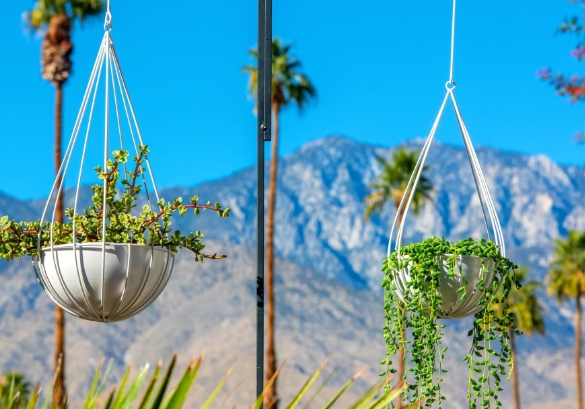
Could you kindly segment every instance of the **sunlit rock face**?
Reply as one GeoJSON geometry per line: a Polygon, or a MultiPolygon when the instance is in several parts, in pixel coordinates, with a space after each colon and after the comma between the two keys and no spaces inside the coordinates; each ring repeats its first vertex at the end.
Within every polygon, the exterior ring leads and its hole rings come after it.
{"type": "MultiPolygon", "coordinates": [[[[394,212],[391,202],[382,215],[375,215],[367,224],[364,219],[364,198],[369,192],[368,186],[380,169],[375,157],[389,155],[389,149],[360,143],[347,138],[335,136],[314,141],[280,160],[277,209],[276,248],[280,255],[353,287],[377,289],[380,280],[379,263],[386,251],[394,212]]],[[[551,239],[565,235],[570,228],[585,228],[584,202],[585,196],[585,173],[582,168],[561,166],[544,156],[531,156],[479,146],[477,153],[489,186],[504,232],[507,246],[511,251],[531,249],[530,259],[520,261],[541,266],[549,257],[551,239]]],[[[452,240],[464,237],[486,237],[480,204],[464,148],[435,142],[429,154],[430,177],[435,187],[433,198],[416,217],[409,212],[405,229],[406,241],[418,240],[429,235],[442,236],[452,240]]],[[[251,244],[255,242],[256,171],[248,169],[216,182],[208,183],[192,189],[178,188],[164,192],[165,196],[197,194],[201,197],[216,198],[234,209],[229,224],[211,218],[204,220],[184,219],[179,222],[182,229],[203,224],[212,227],[215,235],[236,244],[251,244]]],[[[421,140],[414,140],[403,145],[410,149],[421,148],[421,140]]]]}

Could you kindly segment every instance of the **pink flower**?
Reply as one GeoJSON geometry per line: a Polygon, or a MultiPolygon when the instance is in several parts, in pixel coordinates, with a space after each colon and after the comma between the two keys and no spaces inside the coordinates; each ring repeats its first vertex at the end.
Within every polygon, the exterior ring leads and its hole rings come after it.
{"type": "Polygon", "coordinates": [[[585,47],[584,45],[580,45],[577,49],[571,51],[571,55],[575,58],[579,59],[580,61],[585,55],[585,47]]]}
{"type": "Polygon", "coordinates": [[[550,69],[545,67],[545,68],[540,69],[537,73],[537,78],[539,78],[543,80],[547,80],[551,78],[552,78],[552,74],[550,71],[550,69]]]}

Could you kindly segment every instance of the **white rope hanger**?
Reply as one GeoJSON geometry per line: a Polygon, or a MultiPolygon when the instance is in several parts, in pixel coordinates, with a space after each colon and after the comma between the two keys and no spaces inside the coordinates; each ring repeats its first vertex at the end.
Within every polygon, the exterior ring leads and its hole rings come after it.
{"type": "MultiPolygon", "coordinates": [[[[107,172],[107,164],[112,143],[119,144],[120,150],[127,150],[124,143],[123,126],[127,127],[134,153],[139,157],[139,147],[145,144],[111,36],[112,26],[112,16],[108,0],[104,24],[104,33],[82,102],[63,159],[42,214],[40,226],[50,219],[50,247],[46,257],[41,256],[33,262],[38,280],[47,294],[64,309],[75,316],[94,321],[119,321],[137,314],[147,307],[162,291],[170,278],[174,257],[169,249],[165,250],[166,258],[161,268],[163,272],[153,283],[149,278],[157,276],[151,271],[155,268],[153,259],[154,247],[150,246],[151,254],[147,272],[140,279],[134,288],[130,288],[130,265],[132,245],[127,243],[127,263],[122,288],[113,304],[105,306],[105,299],[108,294],[105,283],[107,208],[107,177],[103,183],[103,204],[102,235],[101,246],[101,287],[97,290],[101,304],[97,307],[91,301],[90,288],[84,280],[81,257],[83,244],[77,243],[76,232],[76,223],[72,224],[72,246],[78,283],[81,294],[74,294],[69,289],[67,283],[63,280],[58,252],[53,239],[55,218],[58,210],[57,198],[61,196],[77,142],[82,142],[81,156],[73,203],[73,217],[79,215],[78,208],[83,173],[92,126],[97,96],[101,82],[105,96],[103,146],[103,169],[107,172]],[[115,112],[116,122],[114,127],[110,127],[110,107],[115,112]],[[112,136],[117,130],[119,138],[113,143],[112,136]],[[85,132],[81,132],[84,122],[87,122],[85,132]],[[56,279],[52,275],[52,270],[56,272],[56,279]]],[[[149,176],[148,181],[144,171],[139,171],[146,202],[151,210],[156,203],[152,201],[147,181],[151,184],[157,203],[160,198],[148,155],[144,155],[144,162],[149,176]]],[[[38,254],[42,255],[41,242],[42,229],[39,229],[38,254]]],[[[126,175],[126,167],[124,163],[124,175],[126,175]]]]}
{"type": "Polygon", "coordinates": [[[413,172],[406,188],[406,192],[401,201],[391,228],[387,254],[391,256],[393,239],[396,235],[394,242],[394,251],[397,251],[400,259],[400,251],[402,243],[405,220],[425,164],[434,137],[448,100],[452,101],[468,158],[470,163],[474,181],[478,194],[487,235],[489,240],[494,242],[504,257],[505,255],[505,246],[503,234],[494,203],[489,191],[487,183],[458,105],[455,98],[454,91],[456,87],[453,74],[454,70],[455,37],[456,17],[456,0],[453,1],[449,79],[445,84],[446,93],[430,132],[423,146],[413,172]],[[403,215],[403,221],[399,220],[400,215],[403,215]]]}

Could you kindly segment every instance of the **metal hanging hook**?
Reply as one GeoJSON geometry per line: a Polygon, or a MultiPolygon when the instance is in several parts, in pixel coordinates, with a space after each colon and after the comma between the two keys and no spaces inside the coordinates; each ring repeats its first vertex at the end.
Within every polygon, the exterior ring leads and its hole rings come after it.
{"type": "Polygon", "coordinates": [[[107,3],[105,19],[104,26],[104,30],[107,31],[111,31],[112,29],[112,15],[110,11],[110,0],[108,0],[107,3]]]}

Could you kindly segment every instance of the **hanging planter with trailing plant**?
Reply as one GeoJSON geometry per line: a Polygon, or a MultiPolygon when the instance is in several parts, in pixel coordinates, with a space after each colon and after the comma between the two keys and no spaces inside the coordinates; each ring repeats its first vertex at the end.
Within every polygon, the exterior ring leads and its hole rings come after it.
{"type": "MultiPolygon", "coordinates": [[[[382,374],[389,380],[401,363],[393,357],[403,350],[404,361],[410,362],[404,380],[410,384],[402,398],[411,403],[422,402],[425,407],[441,407],[445,398],[441,391],[441,384],[447,371],[443,366],[443,359],[448,347],[442,345],[445,325],[439,319],[457,319],[474,316],[468,335],[472,339],[469,351],[463,358],[469,368],[468,397],[470,408],[496,408],[502,406],[499,396],[502,379],[508,377],[513,366],[508,330],[517,328],[506,301],[512,285],[518,285],[514,273],[515,265],[505,257],[505,245],[501,227],[489,189],[454,95],[455,83],[453,79],[453,45],[452,41],[450,78],[446,85],[447,91],[430,133],[426,140],[397,211],[391,230],[387,256],[383,262],[384,277],[382,283],[385,296],[384,306],[386,321],[384,332],[387,351],[382,374]],[[477,191],[488,238],[469,238],[451,242],[443,238],[430,237],[421,242],[402,245],[405,220],[440,120],[449,99],[453,104],[477,191]],[[494,314],[494,304],[503,304],[501,319],[494,314]]],[[[453,11],[452,40],[454,36],[456,4],[454,0],[453,11]]]]}
{"type": "Polygon", "coordinates": [[[75,316],[89,320],[108,322],[119,321],[132,317],[146,308],[160,295],[171,275],[175,254],[180,249],[187,249],[193,253],[196,260],[202,262],[205,258],[220,259],[226,257],[218,254],[208,255],[204,253],[203,234],[199,232],[184,235],[178,230],[172,231],[171,226],[173,214],[183,216],[191,210],[197,215],[202,210],[213,210],[221,217],[229,217],[230,209],[222,209],[220,204],[199,204],[197,195],[190,199],[190,203],[183,203],[181,197],[168,202],[161,198],[156,204],[158,211],[152,210],[151,205],[145,203],[140,212],[135,212],[143,186],[137,183],[137,179],[145,169],[141,166],[148,152],[147,147],[139,146],[139,156],[134,157],[134,169],[127,172],[126,178],[120,180],[121,168],[126,166],[128,151],[113,151],[113,160],[108,160],[105,171],[100,167],[96,168],[99,178],[104,180],[107,190],[104,195],[104,186],[99,184],[93,186],[92,205],[80,213],[71,208],[65,210],[68,223],[50,222],[18,222],[5,216],[0,219],[0,258],[11,260],[31,255],[37,277],[43,288],[53,301],[75,316]],[[119,193],[120,183],[123,187],[119,193]]]}
{"type": "Polygon", "coordinates": [[[40,221],[32,222],[10,221],[6,216],[0,219],[0,258],[9,260],[31,255],[37,277],[43,289],[54,302],[73,315],[88,320],[103,322],[121,321],[136,315],[147,307],[161,294],[171,275],[175,254],[181,247],[193,251],[196,260],[201,261],[205,258],[218,259],[226,256],[205,255],[201,232],[184,235],[179,231],[171,231],[171,218],[177,213],[182,216],[192,209],[196,215],[202,210],[212,210],[222,217],[229,216],[229,209],[222,209],[219,203],[201,205],[195,196],[185,205],[180,198],[167,202],[159,196],[148,155],[149,151],[144,142],[111,36],[111,16],[108,3],[104,32],[99,50],[72,134],[40,221]],[[90,135],[95,134],[96,127],[102,131],[103,151],[103,167],[94,168],[102,183],[93,186],[92,204],[82,211],[78,210],[83,173],[87,157],[90,135]],[[62,195],[68,176],[76,183],[72,206],[64,212],[69,221],[64,223],[59,216],[63,212],[62,195]],[[104,97],[104,128],[92,121],[96,99],[101,85],[104,97]],[[134,148],[133,164],[128,164],[129,151],[124,145],[134,148]],[[113,158],[109,159],[109,149],[112,144],[118,144],[119,150],[113,151],[113,158]],[[78,172],[70,172],[72,162],[79,165],[78,172]],[[80,130],[85,124],[85,131],[80,139],[80,130]],[[79,151],[76,159],[72,160],[77,147],[79,151]]]}
{"type": "Polygon", "coordinates": [[[502,378],[508,377],[513,366],[508,334],[508,328],[516,328],[506,300],[512,285],[517,285],[513,272],[516,266],[502,255],[500,250],[492,241],[467,239],[452,243],[442,238],[431,237],[419,243],[413,243],[391,253],[383,262],[384,277],[382,284],[385,291],[385,307],[386,324],[384,331],[388,356],[381,362],[385,367],[383,375],[395,374],[397,362],[392,362],[399,349],[404,349],[413,375],[411,379],[407,379],[410,385],[403,395],[412,402],[425,401],[429,406],[444,399],[440,388],[446,369],[441,365],[447,348],[442,346],[445,324],[440,323],[440,318],[463,318],[475,314],[475,318],[467,335],[472,338],[469,352],[463,358],[469,369],[468,397],[471,408],[482,407],[501,407],[498,394],[502,389],[500,385],[502,378]],[[493,311],[494,304],[503,304],[502,318],[498,318],[493,311]]]}

